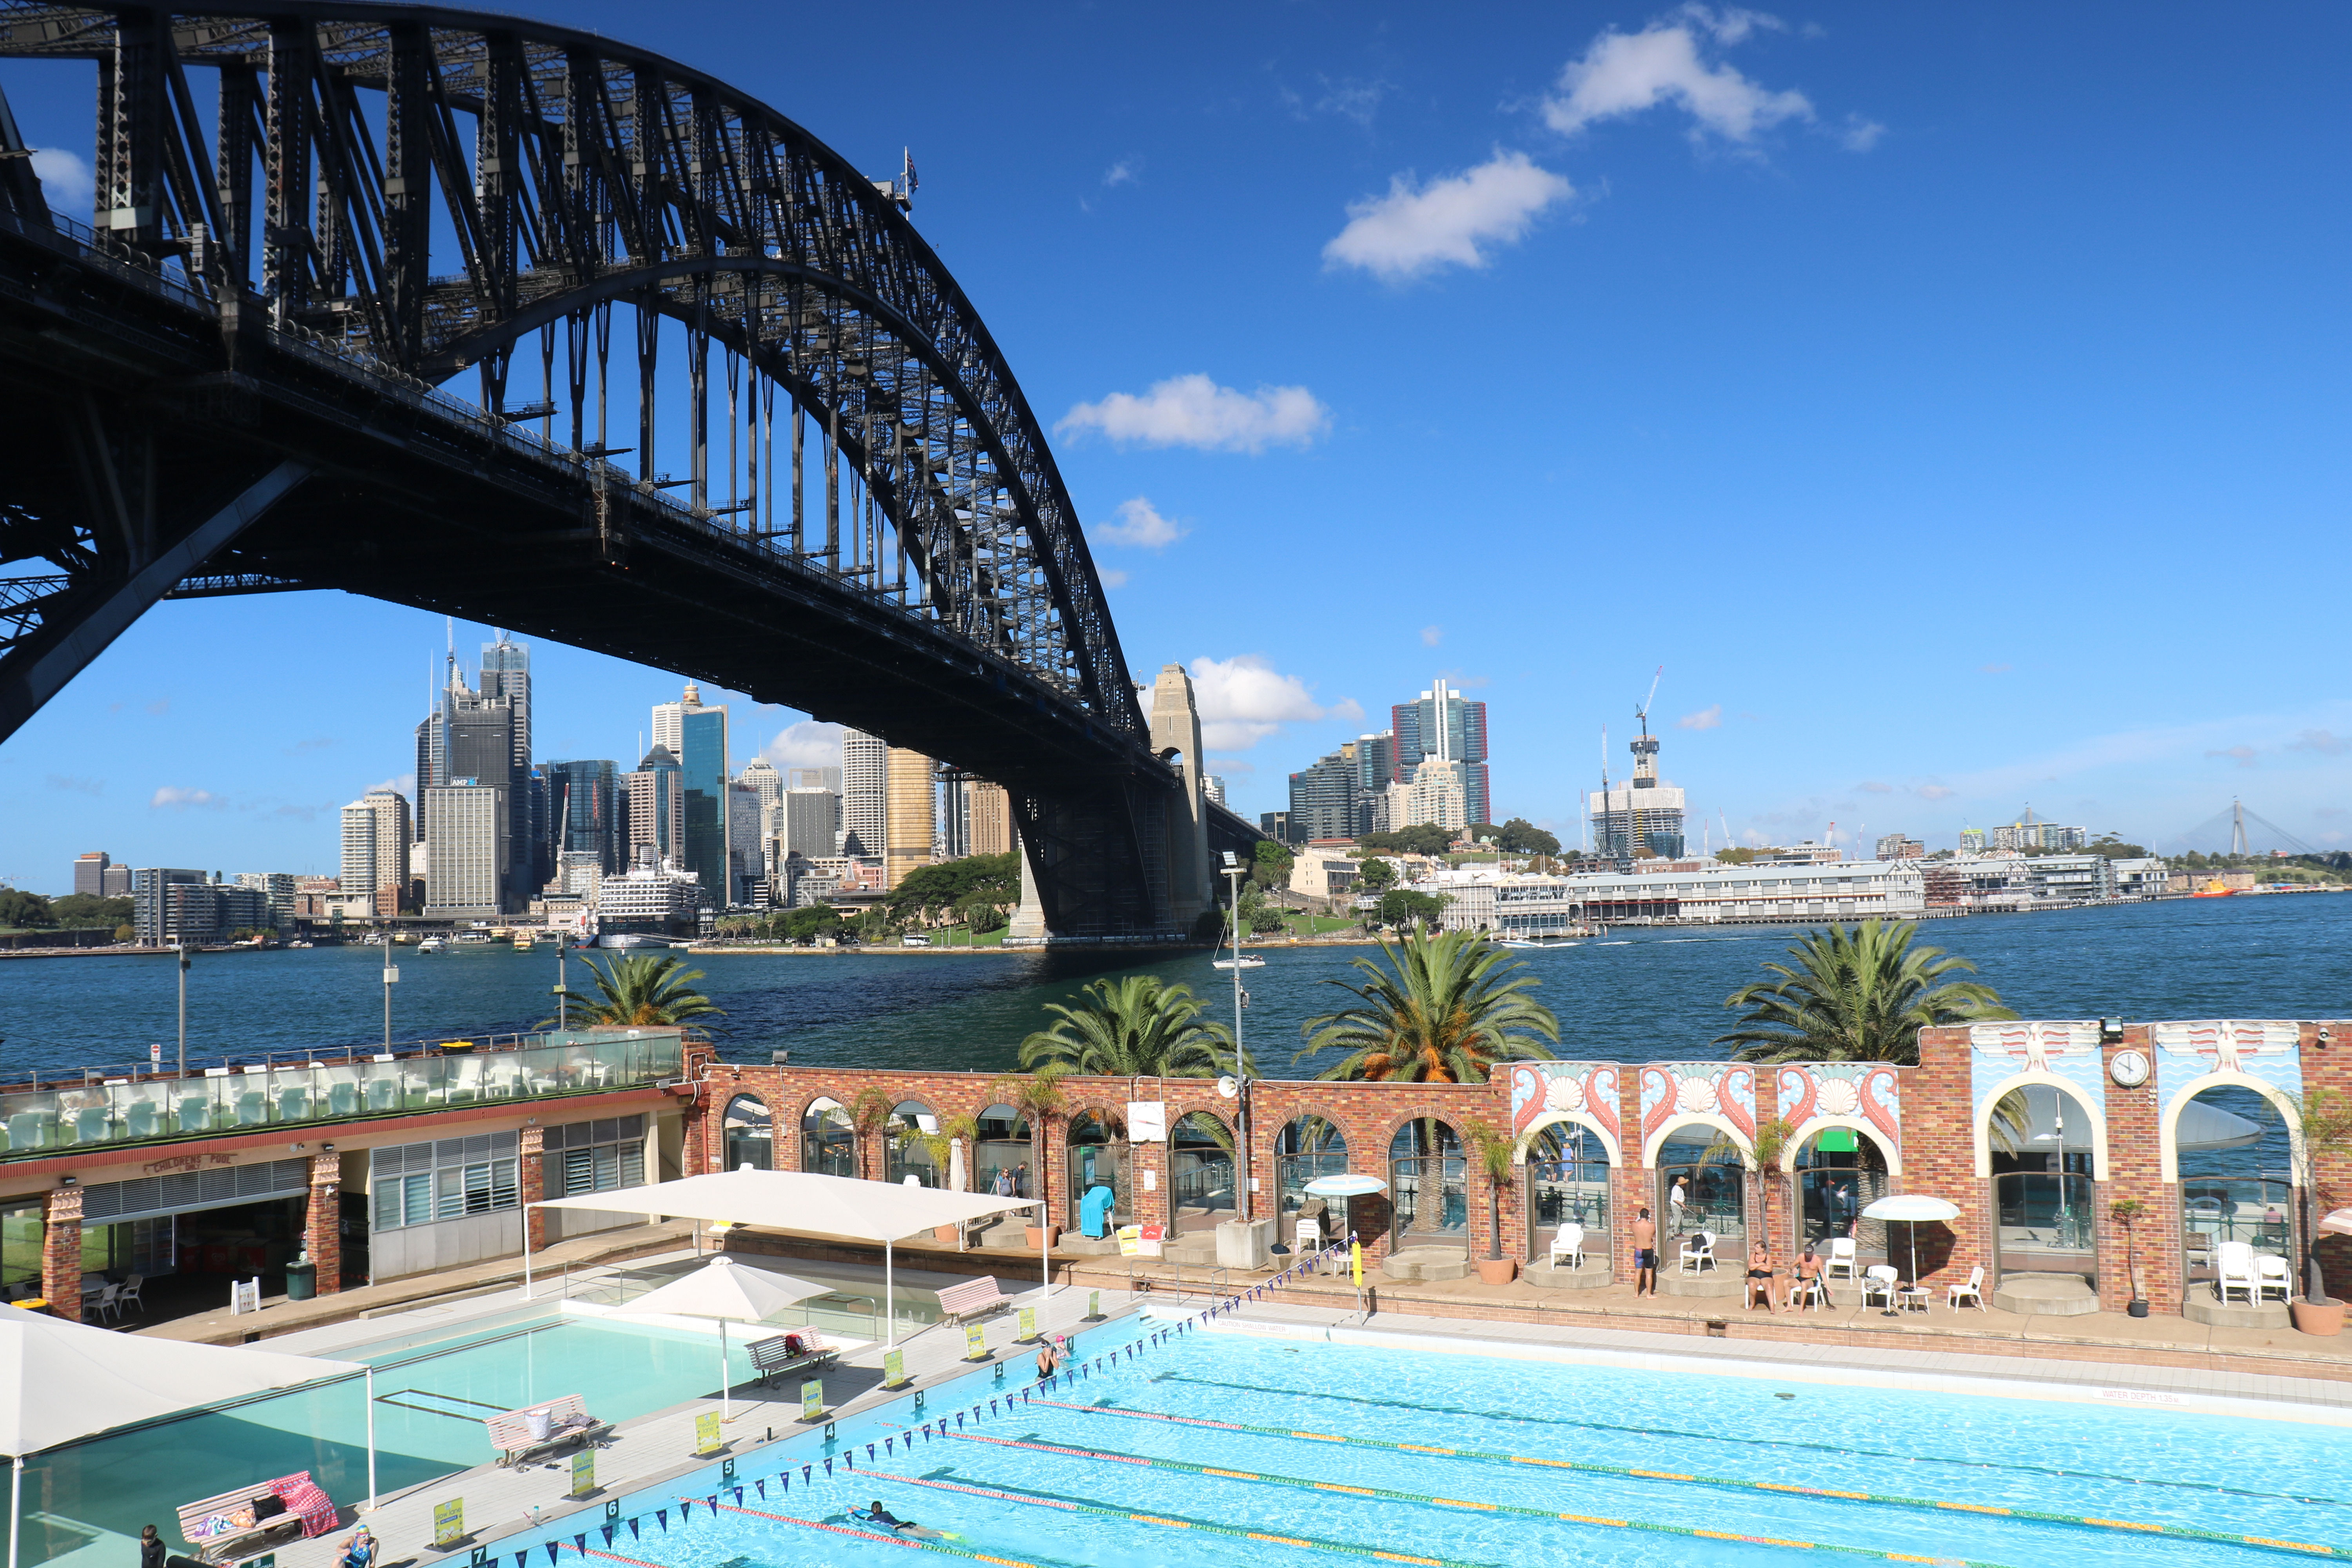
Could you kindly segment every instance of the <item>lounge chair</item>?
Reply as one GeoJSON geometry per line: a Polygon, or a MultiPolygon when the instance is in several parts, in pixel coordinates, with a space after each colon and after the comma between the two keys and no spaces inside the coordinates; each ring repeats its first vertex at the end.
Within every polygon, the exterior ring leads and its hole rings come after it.
{"type": "Polygon", "coordinates": [[[1710,1269],[1717,1267],[1713,1249],[1714,1237],[1711,1233],[1702,1230],[1688,1234],[1681,1239],[1679,1257],[1682,1272],[1696,1274],[1700,1271],[1700,1264],[1710,1269]]]}
{"type": "Polygon", "coordinates": [[[1843,1277],[1849,1279],[1857,1278],[1857,1264],[1855,1242],[1852,1237],[1835,1237],[1829,1241],[1827,1258],[1823,1270],[1824,1279],[1843,1277]]]}
{"type": "Polygon", "coordinates": [[[583,1395],[573,1394],[489,1416],[485,1423],[492,1447],[499,1452],[499,1464],[510,1467],[533,1455],[577,1442],[593,1442],[610,1434],[612,1425],[587,1415],[583,1395]]]}
{"type": "Polygon", "coordinates": [[[1550,1245],[1549,1259],[1551,1266],[1557,1268],[1563,1257],[1569,1258],[1570,1268],[1580,1267],[1584,1260],[1585,1230],[1581,1225],[1571,1223],[1558,1227],[1550,1245]]]}
{"type": "Polygon", "coordinates": [[[1966,1284],[1955,1283],[1948,1286],[1948,1305],[1950,1310],[1957,1310],[1963,1300],[1972,1301],[1981,1310],[1986,1310],[1981,1292],[1985,1268],[1979,1265],[1972,1268],[1966,1284]]]}
{"type": "Polygon", "coordinates": [[[334,1505],[306,1471],[182,1505],[176,1510],[182,1536],[195,1549],[196,1560],[209,1563],[249,1556],[261,1546],[297,1528],[303,1539],[325,1535],[335,1530],[338,1515],[334,1505]]]}
{"type": "Polygon", "coordinates": [[[2214,1248],[2217,1295],[2221,1304],[2228,1305],[2232,1290],[2244,1292],[2248,1305],[2256,1305],[2260,1282],[2252,1245],[2244,1242],[2224,1241],[2214,1248]]]}
{"type": "Polygon", "coordinates": [[[814,1330],[804,1329],[755,1342],[747,1347],[762,1386],[772,1386],[773,1378],[795,1372],[812,1370],[834,1363],[838,1354],[814,1330]]]}
{"type": "Polygon", "coordinates": [[[2255,1299],[2258,1304],[2274,1289],[2282,1302],[2292,1299],[2292,1276],[2286,1259],[2280,1256],[2266,1254],[2258,1256],[2255,1299]]]}
{"type": "Polygon", "coordinates": [[[1870,1266],[1863,1276],[1861,1287],[1863,1305],[1866,1307],[1875,1299],[1891,1310],[1895,1306],[1898,1275],[1893,1267],[1882,1264],[1870,1266]]]}

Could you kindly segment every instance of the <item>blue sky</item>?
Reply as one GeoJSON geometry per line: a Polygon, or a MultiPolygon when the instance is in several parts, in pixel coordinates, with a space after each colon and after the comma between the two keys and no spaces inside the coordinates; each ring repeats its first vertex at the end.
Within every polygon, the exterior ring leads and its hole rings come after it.
{"type": "MultiPolygon", "coordinates": [[[[889,13],[704,5],[669,9],[509,5],[658,47],[759,94],[879,176],[910,146],[923,179],[912,216],[981,308],[1055,438],[1139,679],[1176,658],[1194,668],[1234,803],[1249,813],[1285,804],[1285,776],[1444,674],[1490,703],[1496,808],[1574,831],[1606,722],[1619,774],[1633,707],[1658,667],[1664,772],[1743,839],[1909,830],[1937,843],[2021,810],[2168,843],[2236,795],[2306,843],[2352,846],[2352,720],[2332,584],[2347,580],[2345,106],[2338,76],[2352,16],[2330,6],[1812,7],[901,6],[889,13]]],[[[332,870],[335,805],[410,769],[409,737],[444,631],[430,616],[333,595],[164,605],[0,750],[0,876],[54,888],[83,848],[145,863],[332,870]]],[[[541,753],[625,757],[675,677],[541,646],[541,753]]],[[[0,76],[32,141],[89,155],[88,70],[0,61],[0,76]]],[[[794,713],[742,707],[736,722],[802,757],[824,747],[794,713]]]]}

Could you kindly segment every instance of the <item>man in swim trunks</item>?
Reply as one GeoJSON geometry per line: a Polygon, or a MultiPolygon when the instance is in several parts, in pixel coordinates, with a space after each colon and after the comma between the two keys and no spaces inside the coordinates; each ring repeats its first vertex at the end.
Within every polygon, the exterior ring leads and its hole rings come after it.
{"type": "Polygon", "coordinates": [[[1768,1247],[1760,1240],[1751,1247],[1743,1310],[1752,1310],[1757,1296],[1761,1293],[1769,1312],[1777,1312],[1777,1271],[1773,1266],[1768,1247]]]}
{"type": "MultiPolygon", "coordinates": [[[[1826,1280],[1822,1272],[1822,1260],[1817,1252],[1814,1244],[1808,1241],[1795,1266],[1795,1277],[1798,1283],[1813,1282],[1818,1285],[1818,1300],[1822,1305],[1832,1305],[1826,1288],[1826,1280]]],[[[1792,1306],[1796,1301],[1798,1293],[1792,1291],[1792,1306]]]]}
{"type": "Polygon", "coordinates": [[[1646,1293],[1654,1297],[1657,1294],[1657,1277],[1656,1226],[1647,1207],[1643,1207],[1632,1227],[1636,1292],[1637,1299],[1643,1294],[1646,1280],[1646,1293]]]}
{"type": "Polygon", "coordinates": [[[866,1518],[870,1522],[896,1532],[912,1532],[921,1529],[915,1521],[898,1519],[887,1509],[879,1499],[870,1503],[866,1518]]]}

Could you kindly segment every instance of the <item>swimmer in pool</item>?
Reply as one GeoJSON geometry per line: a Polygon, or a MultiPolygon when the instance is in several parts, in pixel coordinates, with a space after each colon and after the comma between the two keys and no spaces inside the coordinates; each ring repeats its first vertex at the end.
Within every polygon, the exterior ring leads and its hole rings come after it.
{"type": "Polygon", "coordinates": [[[914,1521],[898,1518],[889,1511],[879,1500],[874,1500],[866,1510],[852,1510],[852,1517],[900,1535],[919,1539],[932,1540],[948,1539],[944,1532],[920,1526],[914,1521]]]}

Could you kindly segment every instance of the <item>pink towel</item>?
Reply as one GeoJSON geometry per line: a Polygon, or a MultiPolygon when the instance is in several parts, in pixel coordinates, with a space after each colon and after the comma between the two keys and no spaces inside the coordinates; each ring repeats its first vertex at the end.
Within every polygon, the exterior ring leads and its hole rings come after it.
{"type": "Polygon", "coordinates": [[[330,1498],[311,1479],[308,1471],[270,1483],[269,1489],[284,1502],[289,1511],[299,1515],[303,1521],[301,1534],[306,1539],[329,1533],[337,1527],[338,1510],[330,1498]]]}

